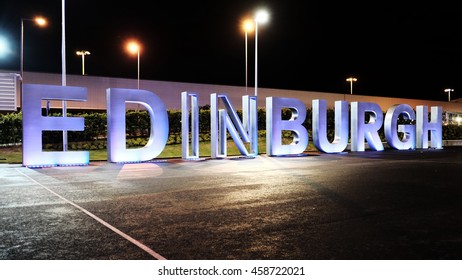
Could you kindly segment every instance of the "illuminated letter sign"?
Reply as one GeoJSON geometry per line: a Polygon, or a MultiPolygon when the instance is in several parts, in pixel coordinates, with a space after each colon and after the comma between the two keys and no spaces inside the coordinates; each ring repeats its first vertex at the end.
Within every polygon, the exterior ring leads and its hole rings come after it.
{"type": "Polygon", "coordinates": [[[167,111],[164,104],[159,97],[150,91],[129,89],[113,88],[107,89],[107,110],[108,132],[108,160],[112,162],[136,162],[150,160],[158,156],[162,151],[167,143],[169,130],[168,117],[167,111]],[[149,113],[150,119],[150,134],[148,142],[143,148],[130,149],[126,149],[126,122],[125,118],[126,107],[125,103],[135,103],[143,105],[149,113]]]}
{"type": "Polygon", "coordinates": [[[284,98],[266,97],[266,119],[267,139],[266,137],[267,155],[272,156],[298,154],[303,153],[308,144],[308,133],[306,129],[303,125],[306,117],[306,108],[303,102],[297,99],[291,98],[284,98]],[[282,142],[282,133],[284,130],[293,132],[293,139],[292,143],[283,145],[282,142]],[[289,120],[282,120],[281,112],[285,108],[291,109],[292,115],[289,120]]]}
{"type": "Polygon", "coordinates": [[[378,104],[367,102],[351,102],[351,151],[365,151],[365,144],[364,139],[366,139],[371,149],[378,151],[384,150],[378,131],[381,127],[383,123],[383,113],[378,104]],[[369,121],[365,124],[365,117],[367,113],[369,117],[369,121]]]}
{"type": "Polygon", "coordinates": [[[248,99],[245,95],[243,98],[243,118],[247,123],[243,124],[226,95],[222,94],[211,94],[211,105],[210,109],[211,119],[211,158],[222,158],[227,156],[227,132],[228,130],[241,154],[247,156],[258,156],[258,145],[256,116],[257,112],[256,105],[256,97],[253,96],[248,99]],[[219,109],[219,100],[222,101],[226,109],[219,109]],[[244,143],[250,143],[250,153],[246,148],[244,143]]]}
{"type": "Polygon", "coordinates": [[[198,101],[198,97],[196,93],[182,92],[182,110],[181,114],[182,118],[182,159],[199,159],[199,116],[198,101]],[[191,138],[191,150],[192,156],[190,153],[189,142],[189,138],[191,138]],[[191,106],[188,102],[188,97],[192,98],[191,99],[191,106]],[[190,119],[189,114],[192,114],[190,119]],[[190,126],[191,128],[191,134],[190,131],[190,126]]]}
{"type": "Polygon", "coordinates": [[[384,131],[387,142],[390,146],[398,150],[415,149],[415,136],[416,132],[415,125],[409,124],[402,124],[398,125],[397,122],[400,115],[403,115],[404,120],[415,120],[415,113],[411,106],[404,104],[400,105],[395,105],[389,108],[386,114],[384,124],[384,131]],[[401,140],[398,133],[404,133],[401,140]]]}
{"type": "Polygon", "coordinates": [[[42,100],[62,100],[85,101],[87,97],[87,89],[82,87],[59,86],[31,84],[23,84],[22,106],[23,118],[23,166],[46,166],[69,165],[84,165],[89,164],[89,151],[42,152],[42,131],[84,131],[84,118],[78,117],[50,117],[42,116],[42,100]]]}
{"type": "Polygon", "coordinates": [[[242,112],[243,117],[244,131],[247,131],[250,139],[250,156],[258,156],[258,117],[257,100],[257,96],[250,96],[246,95],[242,97],[243,114],[242,112]]]}
{"type": "MultiPolygon", "coordinates": [[[[145,90],[109,88],[106,91],[107,105],[108,161],[117,163],[146,161],[157,157],[164,150],[169,134],[169,127],[167,110],[161,99],[155,93],[145,90]],[[144,147],[128,149],[126,143],[126,103],[142,104],[150,115],[150,133],[148,142],[144,147]]],[[[408,104],[393,105],[384,115],[379,105],[367,102],[352,102],[350,123],[351,129],[351,151],[365,151],[366,140],[372,150],[383,151],[384,147],[378,133],[383,123],[386,142],[393,148],[401,150],[420,148],[428,148],[429,137],[433,148],[442,149],[442,106],[432,107],[430,116],[426,106],[416,106],[416,113],[408,104]],[[408,122],[401,124],[397,123],[401,117],[408,122]]],[[[42,100],[53,100],[86,101],[87,89],[82,87],[24,84],[22,97],[23,127],[23,165],[31,167],[41,166],[82,165],[89,163],[89,151],[42,151],[42,131],[84,131],[84,117],[54,117],[42,116],[42,100]]],[[[256,96],[242,96],[242,122],[226,94],[210,94],[211,138],[211,158],[222,158],[227,156],[227,132],[232,137],[238,149],[242,155],[254,157],[258,155],[258,113],[256,96]],[[220,109],[220,105],[226,108],[220,109]]],[[[298,155],[304,152],[309,142],[309,136],[304,124],[306,116],[306,108],[304,102],[294,98],[266,97],[266,153],[270,156],[298,155]],[[283,132],[292,132],[292,143],[283,144],[283,132]],[[289,109],[291,113],[289,119],[282,119],[283,109],[289,109]]],[[[312,100],[312,128],[314,145],[318,150],[328,153],[342,152],[348,145],[349,126],[348,121],[348,103],[344,101],[335,101],[335,133],[331,142],[327,135],[327,109],[325,100],[312,100]]],[[[182,95],[182,159],[199,159],[199,123],[198,94],[185,91],[182,95]]]]}
{"type": "Polygon", "coordinates": [[[417,106],[416,109],[417,113],[416,114],[416,148],[428,148],[428,132],[430,132],[431,144],[431,148],[442,149],[442,106],[437,106],[431,107],[431,122],[428,121],[428,106],[417,106]]]}
{"type": "Polygon", "coordinates": [[[312,100],[312,131],[313,143],[317,149],[324,152],[331,153],[342,152],[347,147],[348,143],[349,130],[348,125],[348,103],[345,101],[335,101],[335,132],[333,141],[330,143],[327,137],[327,117],[326,100],[312,100]]]}

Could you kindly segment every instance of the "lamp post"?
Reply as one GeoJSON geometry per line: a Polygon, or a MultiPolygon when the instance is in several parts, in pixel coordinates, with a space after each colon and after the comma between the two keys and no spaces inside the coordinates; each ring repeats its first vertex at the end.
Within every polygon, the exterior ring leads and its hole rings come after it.
{"type": "Polygon", "coordinates": [[[23,80],[24,70],[24,21],[31,21],[35,22],[38,26],[43,27],[47,25],[47,22],[45,18],[41,17],[36,17],[32,19],[25,18],[21,18],[21,39],[20,58],[20,76],[21,80],[23,80]]]}
{"type": "Polygon", "coordinates": [[[82,75],[85,75],[85,59],[84,59],[86,55],[90,55],[90,52],[85,50],[80,50],[82,51],[76,51],[76,54],[80,56],[81,56],[82,60],[82,75]]]}
{"type": "Polygon", "coordinates": [[[348,82],[350,82],[350,93],[352,96],[353,92],[353,82],[356,82],[357,80],[358,79],[354,77],[350,77],[345,80],[348,82]]]}
{"type": "Polygon", "coordinates": [[[448,102],[452,101],[451,100],[450,95],[452,91],[453,93],[454,89],[448,88],[443,90],[445,91],[444,92],[448,93],[448,102]]]}
{"type": "Polygon", "coordinates": [[[246,96],[248,93],[248,32],[250,32],[254,29],[254,25],[252,21],[247,19],[243,23],[243,27],[245,34],[245,88],[246,96]]]}
{"type": "MultiPolygon", "coordinates": [[[[62,16],[62,33],[61,48],[62,70],[62,84],[63,88],[67,84],[66,79],[66,55],[65,34],[65,0],[62,0],[61,10],[62,16]]],[[[66,130],[63,130],[63,151],[67,151],[68,149],[68,134],[66,130]]],[[[66,100],[62,100],[62,115],[63,117],[67,117],[67,102],[66,100]]]]}
{"type": "Polygon", "coordinates": [[[127,51],[132,54],[137,54],[137,87],[139,90],[140,78],[140,44],[136,41],[129,41],[127,45],[127,51]]]}
{"type": "Polygon", "coordinates": [[[255,94],[253,95],[257,96],[258,94],[258,24],[261,23],[265,23],[269,20],[269,15],[267,11],[265,10],[260,10],[256,12],[255,17],[255,68],[255,94]]]}
{"type": "MultiPolygon", "coordinates": [[[[40,27],[45,27],[47,24],[47,20],[44,18],[39,16],[32,19],[26,18],[21,18],[21,36],[20,57],[20,77],[21,83],[20,92],[21,90],[20,97],[20,105],[22,111],[22,88],[24,73],[24,21],[32,21],[40,27]]],[[[47,102],[47,114],[48,116],[49,101],[48,99],[47,102]]]]}

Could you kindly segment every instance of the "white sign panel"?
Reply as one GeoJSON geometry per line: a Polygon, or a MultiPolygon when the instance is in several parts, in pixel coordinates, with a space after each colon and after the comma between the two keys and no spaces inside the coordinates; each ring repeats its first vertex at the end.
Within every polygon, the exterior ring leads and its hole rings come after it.
{"type": "Polygon", "coordinates": [[[17,106],[16,93],[18,86],[18,76],[14,73],[0,73],[0,111],[17,111],[17,106]]]}

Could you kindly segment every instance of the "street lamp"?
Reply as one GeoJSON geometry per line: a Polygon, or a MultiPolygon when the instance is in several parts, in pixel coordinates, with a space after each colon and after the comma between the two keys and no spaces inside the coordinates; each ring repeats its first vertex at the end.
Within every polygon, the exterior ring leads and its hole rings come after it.
{"type": "Polygon", "coordinates": [[[256,12],[254,20],[255,20],[255,94],[253,95],[257,96],[258,94],[258,89],[257,91],[258,85],[258,24],[261,23],[266,23],[269,19],[269,15],[267,11],[265,10],[260,10],[256,12]]]}
{"type": "Polygon", "coordinates": [[[345,80],[348,82],[350,82],[350,94],[353,94],[353,82],[356,82],[357,80],[358,79],[354,77],[350,77],[345,80]]]}
{"type": "Polygon", "coordinates": [[[34,23],[40,27],[43,27],[47,25],[47,22],[45,18],[39,16],[32,19],[26,18],[21,18],[21,40],[20,59],[20,76],[21,80],[23,80],[24,70],[24,21],[31,21],[36,22],[34,23]]]}
{"type": "Polygon", "coordinates": [[[140,44],[136,41],[129,41],[127,44],[127,51],[132,54],[137,54],[137,67],[138,71],[137,82],[137,87],[139,90],[140,78],[140,44]]]}
{"type": "Polygon", "coordinates": [[[248,32],[250,32],[254,29],[254,25],[252,21],[248,19],[243,22],[243,27],[245,34],[245,88],[246,96],[248,93],[248,46],[248,32]]]}
{"type": "MultiPolygon", "coordinates": [[[[61,84],[63,87],[67,85],[66,76],[66,54],[65,33],[65,9],[66,5],[65,4],[65,0],[62,0],[61,11],[62,16],[61,39],[61,49],[62,71],[62,82],[61,84]]],[[[68,134],[66,130],[63,130],[63,151],[67,151],[68,147],[68,134]]],[[[67,117],[67,102],[66,100],[62,100],[62,115],[63,117],[67,117]]]]}
{"type": "Polygon", "coordinates": [[[454,89],[448,88],[443,90],[445,91],[444,92],[448,93],[448,102],[452,101],[451,100],[450,95],[452,91],[453,93],[454,89]]]}
{"type": "Polygon", "coordinates": [[[82,60],[82,75],[85,75],[85,66],[84,61],[85,61],[84,57],[87,55],[90,55],[90,52],[85,50],[80,50],[82,51],[76,51],[76,55],[77,55],[81,56],[82,60]]]}

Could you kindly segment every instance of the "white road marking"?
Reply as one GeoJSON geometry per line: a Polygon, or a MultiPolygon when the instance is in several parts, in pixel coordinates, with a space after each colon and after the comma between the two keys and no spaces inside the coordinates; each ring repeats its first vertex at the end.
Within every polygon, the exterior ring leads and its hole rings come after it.
{"type": "Polygon", "coordinates": [[[73,206],[92,218],[101,224],[105,226],[119,235],[129,241],[143,250],[152,256],[156,259],[161,260],[166,260],[166,258],[156,252],[142,243],[128,235],[97,216],[82,207],[60,195],[49,188],[45,186],[29,176],[18,169],[14,169],[19,173],[31,181],[45,189],[54,195],[58,197],[67,203],[73,206]]]}

